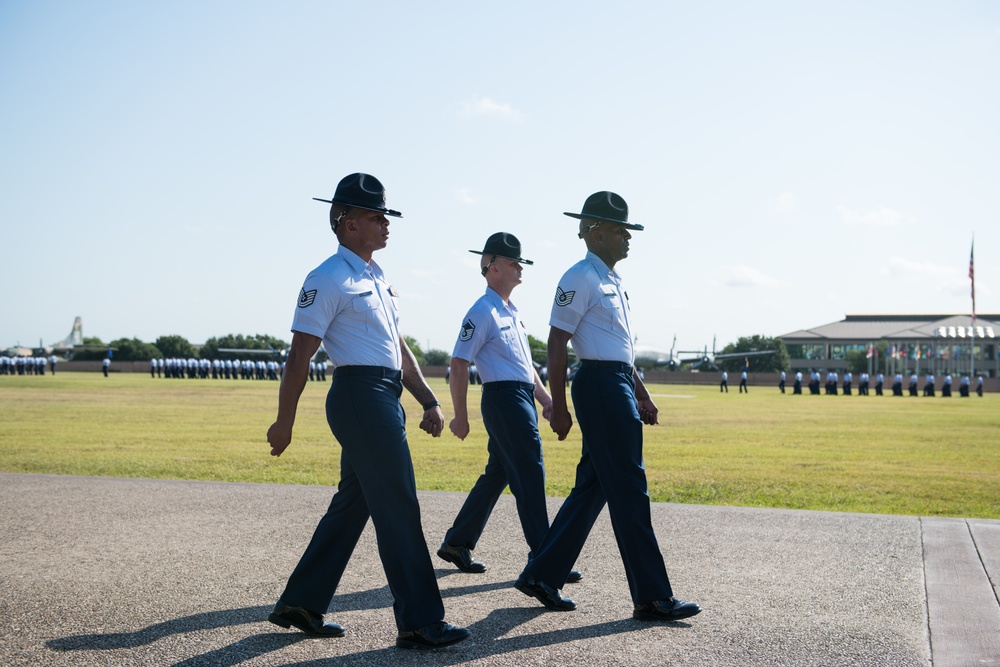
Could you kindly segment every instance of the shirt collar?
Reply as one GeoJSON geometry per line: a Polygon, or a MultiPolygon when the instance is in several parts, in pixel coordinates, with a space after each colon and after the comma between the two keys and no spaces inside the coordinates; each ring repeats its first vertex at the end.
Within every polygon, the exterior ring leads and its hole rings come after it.
{"type": "Polygon", "coordinates": [[[373,276],[381,274],[381,269],[374,259],[371,262],[367,263],[359,256],[344,245],[339,245],[337,254],[345,260],[351,267],[357,275],[362,275],[370,266],[373,276]]]}
{"type": "Polygon", "coordinates": [[[608,267],[603,260],[592,251],[588,251],[586,257],[586,258],[601,276],[610,276],[617,280],[620,279],[619,274],[614,270],[608,267]]]}
{"type": "Polygon", "coordinates": [[[490,287],[487,287],[485,294],[495,307],[499,310],[508,309],[511,313],[516,313],[517,311],[516,307],[510,299],[505,303],[498,293],[490,287]]]}

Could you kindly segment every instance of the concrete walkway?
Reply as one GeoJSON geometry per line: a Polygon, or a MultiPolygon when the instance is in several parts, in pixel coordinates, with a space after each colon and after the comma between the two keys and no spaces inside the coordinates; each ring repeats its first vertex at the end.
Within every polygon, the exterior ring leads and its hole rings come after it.
{"type": "MultiPolygon", "coordinates": [[[[449,621],[472,629],[471,640],[437,652],[398,651],[388,591],[369,524],[327,617],[348,627],[345,638],[314,639],[270,625],[265,619],[332,494],[330,488],[9,474],[0,473],[0,664],[7,665],[467,665],[935,665],[1000,665],[1000,612],[995,584],[1000,583],[1000,521],[925,518],[662,504],[653,505],[653,519],[677,596],[701,603],[704,613],[674,625],[633,622],[623,571],[606,512],[600,518],[578,563],[586,579],[565,589],[580,605],[576,612],[550,613],[511,587],[527,555],[511,497],[503,496],[475,555],[490,566],[486,575],[464,575],[434,556],[449,621]]],[[[433,551],[465,498],[464,494],[421,492],[425,535],[433,551]]],[[[553,517],[562,500],[549,501],[553,517]]]]}

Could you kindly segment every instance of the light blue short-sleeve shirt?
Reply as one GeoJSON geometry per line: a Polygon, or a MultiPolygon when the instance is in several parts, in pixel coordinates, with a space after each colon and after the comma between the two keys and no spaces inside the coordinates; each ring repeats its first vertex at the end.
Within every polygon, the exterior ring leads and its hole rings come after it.
{"type": "Polygon", "coordinates": [[[486,293],[478,299],[466,314],[452,356],[474,363],[483,382],[507,381],[534,382],[534,371],[526,332],[515,305],[510,300],[505,304],[500,296],[492,288],[487,288],[486,293]]]}
{"type": "Polygon", "coordinates": [[[559,281],[548,324],[572,334],[572,348],[580,359],[615,361],[632,364],[634,360],[633,338],[631,330],[628,297],[618,273],[611,269],[593,252],[588,252],[586,257],[568,270],[559,281]]]}
{"type": "Polygon", "coordinates": [[[397,292],[387,281],[381,268],[373,261],[367,263],[356,254],[341,245],[336,254],[330,257],[308,275],[300,292],[291,329],[321,338],[326,351],[335,366],[359,365],[384,367],[397,370],[401,369],[402,360],[398,328],[397,292]]]}

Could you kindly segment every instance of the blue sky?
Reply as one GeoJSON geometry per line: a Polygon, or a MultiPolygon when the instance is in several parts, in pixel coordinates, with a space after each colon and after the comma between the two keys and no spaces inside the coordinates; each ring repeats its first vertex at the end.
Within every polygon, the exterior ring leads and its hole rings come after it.
{"type": "Polygon", "coordinates": [[[515,233],[533,264],[513,296],[532,335],[545,339],[551,301],[559,276],[585,252],[571,217],[590,193],[608,188],[628,200],[631,220],[645,225],[622,264],[640,343],[689,350],[751,334],[778,335],[862,312],[966,312],[970,309],[968,263],[972,235],[976,238],[978,311],[1000,312],[1000,4],[993,2],[538,2],[476,3],[35,2],[0,0],[0,226],[2,230],[0,347],[60,340],[80,314],[86,335],[105,339],[179,334],[196,343],[227,333],[275,335],[287,339],[295,300],[305,274],[336,249],[324,204],[342,175],[361,170],[378,176],[403,219],[392,219],[389,247],[375,255],[402,296],[401,329],[428,347],[451,350],[466,309],[484,288],[475,250],[496,230],[515,233]]]}

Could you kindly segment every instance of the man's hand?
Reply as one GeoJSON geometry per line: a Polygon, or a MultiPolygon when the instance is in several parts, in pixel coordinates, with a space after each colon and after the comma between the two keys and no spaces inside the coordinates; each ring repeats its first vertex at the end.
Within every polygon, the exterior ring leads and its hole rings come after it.
{"type": "Polygon", "coordinates": [[[552,411],[550,418],[550,425],[552,429],[557,435],[560,441],[565,440],[573,424],[572,418],[566,409],[558,411],[552,411]]]}
{"type": "Polygon", "coordinates": [[[648,425],[658,425],[658,409],[657,407],[650,398],[636,400],[640,417],[643,422],[648,425]]]}
{"type": "Polygon", "coordinates": [[[461,440],[464,440],[470,432],[469,420],[456,417],[450,422],[450,429],[453,434],[461,440]]]}
{"type": "Polygon", "coordinates": [[[423,417],[420,423],[420,428],[434,437],[440,437],[444,424],[444,415],[439,405],[423,412],[423,417]]]}
{"type": "Polygon", "coordinates": [[[270,455],[279,457],[291,442],[291,429],[276,422],[269,428],[267,435],[267,440],[271,447],[270,455]]]}

